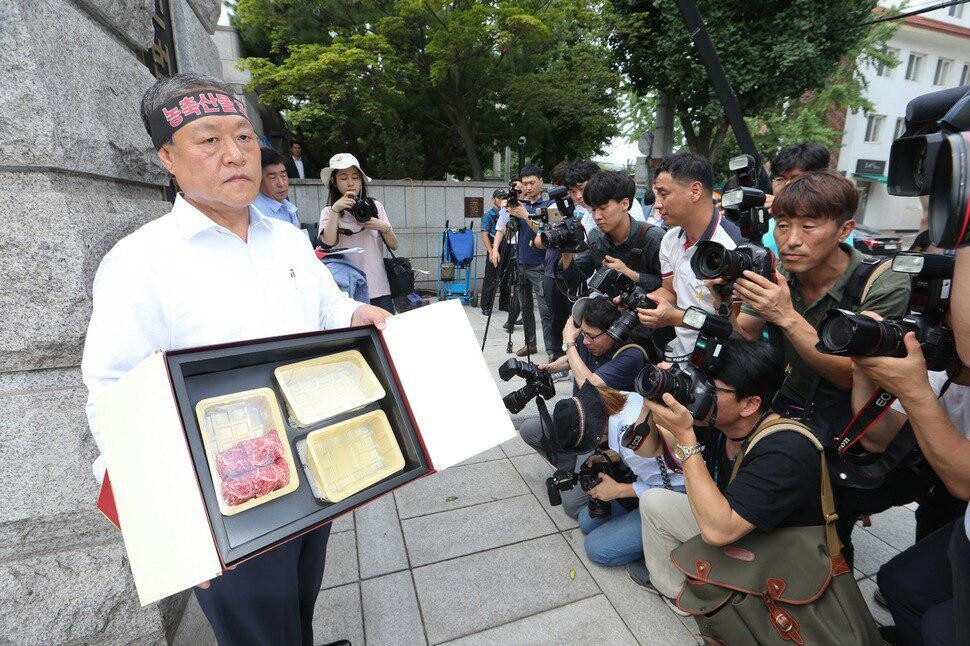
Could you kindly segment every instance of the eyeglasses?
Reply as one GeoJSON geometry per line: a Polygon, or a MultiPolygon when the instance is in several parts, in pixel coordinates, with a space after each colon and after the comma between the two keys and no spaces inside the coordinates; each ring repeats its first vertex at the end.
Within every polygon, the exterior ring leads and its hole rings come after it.
{"type": "Polygon", "coordinates": [[[717,392],[726,393],[737,393],[737,389],[725,388],[714,386],[714,390],[717,392]]]}
{"type": "Polygon", "coordinates": [[[606,330],[594,335],[586,331],[581,329],[581,331],[585,338],[591,341],[594,341],[601,336],[606,333],[606,330]]]}

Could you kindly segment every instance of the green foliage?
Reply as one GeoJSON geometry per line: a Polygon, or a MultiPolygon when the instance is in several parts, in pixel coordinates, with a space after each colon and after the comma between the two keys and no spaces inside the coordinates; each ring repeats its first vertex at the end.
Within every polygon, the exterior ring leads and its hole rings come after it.
{"type": "MultiPolygon", "coordinates": [[[[761,150],[768,152],[787,143],[809,139],[832,142],[838,134],[826,121],[830,110],[866,108],[865,85],[858,66],[886,56],[882,48],[894,29],[890,24],[858,27],[872,15],[876,0],[749,0],[740,3],[729,0],[698,0],[698,5],[728,78],[733,87],[761,150]]],[[[676,113],[690,149],[715,161],[737,147],[730,139],[724,111],[714,92],[700,58],[695,55],[675,0],[612,0],[614,31],[612,40],[620,66],[629,77],[634,91],[641,96],[664,91],[673,96],[676,113]]]]}
{"type": "Polygon", "coordinates": [[[439,178],[445,173],[482,178],[482,160],[490,156],[494,142],[502,147],[524,134],[528,139],[527,156],[548,166],[562,159],[592,156],[617,132],[620,78],[605,43],[603,19],[580,0],[361,0],[339,3],[334,0],[238,0],[234,20],[250,57],[245,62],[252,74],[252,87],[266,104],[280,110],[295,135],[306,140],[321,159],[343,149],[361,155],[376,175],[439,178]]]}

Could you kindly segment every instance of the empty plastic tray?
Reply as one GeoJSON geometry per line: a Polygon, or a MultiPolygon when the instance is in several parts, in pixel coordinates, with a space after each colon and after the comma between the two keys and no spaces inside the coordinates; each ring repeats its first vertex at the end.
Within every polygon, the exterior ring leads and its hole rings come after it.
{"type": "Polygon", "coordinates": [[[405,460],[384,411],[375,411],[308,433],[306,440],[307,468],[320,498],[325,501],[338,502],[374,484],[405,467],[405,460]]]}
{"type": "Polygon", "coordinates": [[[287,438],[281,412],[273,391],[267,387],[203,400],[196,405],[197,417],[221,513],[228,516],[246,510],[294,491],[299,485],[295,464],[287,438]]]}
{"type": "Polygon", "coordinates": [[[293,425],[302,427],[311,425],[341,413],[359,408],[384,397],[385,391],[359,350],[352,350],[278,367],[274,373],[287,405],[293,425]]]}

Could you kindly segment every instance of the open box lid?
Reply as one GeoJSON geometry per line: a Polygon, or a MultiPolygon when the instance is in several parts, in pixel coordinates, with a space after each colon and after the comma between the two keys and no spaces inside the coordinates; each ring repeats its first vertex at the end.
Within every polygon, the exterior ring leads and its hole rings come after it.
{"type": "Polygon", "coordinates": [[[440,471],[511,439],[516,433],[495,382],[467,316],[458,300],[449,300],[416,309],[388,319],[382,335],[434,469],[440,471]]]}
{"type": "MultiPolygon", "coordinates": [[[[163,354],[155,353],[99,394],[97,421],[110,474],[110,488],[141,604],[146,605],[220,575],[223,568],[218,555],[163,354]]],[[[446,301],[392,317],[381,335],[434,470],[440,471],[514,437],[515,432],[468,319],[458,301],[446,301]]]]}

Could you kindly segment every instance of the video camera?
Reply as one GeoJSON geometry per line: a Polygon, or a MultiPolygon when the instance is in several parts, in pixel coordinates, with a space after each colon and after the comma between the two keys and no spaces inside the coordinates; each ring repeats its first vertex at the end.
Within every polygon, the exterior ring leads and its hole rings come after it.
{"type": "Polygon", "coordinates": [[[774,282],[775,278],[775,259],[772,252],[759,245],[748,243],[741,244],[733,249],[728,249],[720,243],[708,240],[697,243],[697,249],[690,262],[692,269],[697,277],[706,280],[720,278],[724,278],[726,282],[718,287],[722,296],[731,295],[734,283],[747,269],[774,282]]]}
{"type": "Polygon", "coordinates": [[[769,212],[765,206],[766,193],[758,188],[759,172],[754,156],[744,154],[729,159],[729,169],[734,172],[738,187],[724,192],[721,199],[721,203],[726,218],[737,224],[743,236],[757,244],[769,229],[769,212]]]}
{"type": "Polygon", "coordinates": [[[570,253],[578,253],[586,249],[586,235],[580,219],[575,216],[575,207],[569,198],[567,189],[563,187],[555,187],[549,191],[548,196],[556,202],[558,211],[563,217],[561,221],[549,223],[548,209],[537,209],[543,213],[540,217],[544,223],[540,233],[540,237],[543,247],[555,249],[570,253]]]}
{"type": "Polygon", "coordinates": [[[514,358],[510,358],[498,368],[500,378],[504,381],[508,381],[516,376],[526,379],[526,384],[521,388],[505,396],[503,402],[510,413],[518,413],[533,399],[539,396],[547,400],[555,396],[556,392],[551,374],[540,370],[533,364],[520,361],[514,358]]]}
{"type": "Polygon", "coordinates": [[[359,197],[349,211],[358,223],[364,223],[374,218],[378,218],[378,210],[374,199],[369,197],[359,197]]]}
{"type": "Polygon", "coordinates": [[[955,248],[970,243],[970,137],[970,84],[927,94],[911,100],[906,109],[906,128],[902,137],[893,142],[890,153],[887,188],[891,195],[910,196],[929,195],[929,231],[931,242],[938,247],[955,248]]]}
{"type": "Polygon", "coordinates": [[[626,341],[639,323],[636,309],[653,309],[657,305],[642,288],[627,277],[613,269],[603,267],[596,271],[590,279],[589,284],[591,290],[607,296],[612,299],[619,297],[619,305],[626,308],[606,331],[609,336],[622,343],[626,341]]]}
{"type": "Polygon", "coordinates": [[[712,376],[718,366],[724,340],[730,337],[733,331],[730,321],[723,317],[709,313],[693,305],[684,312],[684,325],[700,332],[689,362],[682,366],[675,364],[666,370],[648,364],[636,377],[634,383],[635,390],[642,396],[653,401],[661,401],[664,393],[671,393],[676,400],[688,409],[696,420],[706,420],[712,412],[716,412],[716,392],[712,376]]]}
{"type": "MultiPolygon", "coordinates": [[[[601,457],[601,460],[589,459],[581,467],[577,474],[563,469],[558,470],[546,480],[547,494],[549,498],[550,505],[557,506],[562,504],[561,492],[571,490],[578,484],[584,491],[588,491],[602,482],[601,475],[605,474],[620,483],[631,483],[636,481],[636,476],[623,461],[613,462],[601,451],[597,450],[593,455],[601,457]]],[[[598,500],[591,497],[588,503],[589,514],[593,518],[607,518],[612,515],[611,502],[598,500]]]]}
{"type": "Polygon", "coordinates": [[[879,321],[842,309],[829,310],[818,326],[819,343],[815,347],[821,352],[838,356],[875,356],[904,357],[907,353],[903,338],[907,332],[913,331],[922,347],[929,371],[954,370],[960,366],[952,330],[946,321],[953,274],[954,258],[950,256],[917,252],[901,252],[893,258],[892,271],[911,274],[912,288],[910,300],[910,313],[904,317],[889,318],[879,321]]]}

